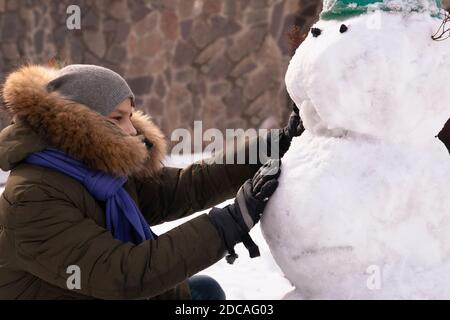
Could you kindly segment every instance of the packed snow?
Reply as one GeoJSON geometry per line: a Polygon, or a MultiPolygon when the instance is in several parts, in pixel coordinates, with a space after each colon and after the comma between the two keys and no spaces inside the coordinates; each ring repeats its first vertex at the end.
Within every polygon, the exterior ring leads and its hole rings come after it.
{"type": "Polygon", "coordinates": [[[434,42],[431,37],[443,21],[424,13],[400,13],[376,12],[343,20],[320,21],[313,27],[322,30],[315,38],[311,33],[296,52],[286,73],[286,84],[290,95],[300,108],[307,132],[293,141],[291,148],[284,157],[279,187],[270,201],[262,220],[263,233],[278,264],[286,276],[296,287],[285,296],[289,299],[425,299],[450,298],[450,178],[450,157],[444,145],[436,137],[450,116],[450,92],[447,88],[450,65],[450,41],[434,42]]]}

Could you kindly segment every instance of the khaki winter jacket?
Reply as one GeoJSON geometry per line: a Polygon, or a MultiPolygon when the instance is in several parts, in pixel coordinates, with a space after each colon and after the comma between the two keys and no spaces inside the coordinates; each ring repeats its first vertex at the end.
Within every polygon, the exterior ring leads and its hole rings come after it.
{"type": "Polygon", "coordinates": [[[92,168],[130,177],[124,187],[137,204],[150,225],[154,225],[188,216],[198,211],[208,208],[234,196],[241,184],[256,172],[258,165],[222,165],[207,161],[195,163],[185,169],[161,167],[165,146],[163,135],[147,116],[140,112],[133,113],[132,121],[138,132],[138,136],[127,136],[120,128],[97,113],[56,93],[48,93],[44,86],[54,75],[55,70],[38,66],[25,66],[7,77],[3,90],[3,98],[15,122],[0,132],[0,168],[11,172],[0,200],[0,299],[139,299],[143,298],[190,299],[187,278],[212,265],[224,256],[225,248],[208,215],[202,215],[162,235],[158,239],[135,245],[115,240],[105,226],[104,204],[96,201],[79,182],[60,172],[21,162],[27,155],[50,146],[56,147],[81,160],[92,168]],[[68,266],[77,265],[81,272],[81,289],[67,289],[68,266]],[[155,146],[149,151],[142,141],[145,136],[155,146]]]}

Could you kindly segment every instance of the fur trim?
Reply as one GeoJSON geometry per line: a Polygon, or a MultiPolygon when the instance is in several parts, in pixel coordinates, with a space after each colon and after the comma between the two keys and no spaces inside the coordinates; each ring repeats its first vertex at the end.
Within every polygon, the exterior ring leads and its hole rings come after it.
{"type": "Polygon", "coordinates": [[[104,171],[114,175],[144,177],[154,174],[160,167],[166,151],[166,143],[162,132],[150,119],[140,111],[133,113],[132,122],[138,132],[138,136],[130,136],[110,120],[84,105],[70,100],[56,92],[49,93],[46,88],[47,83],[56,76],[57,69],[34,65],[28,65],[20,68],[8,76],[3,87],[3,98],[6,107],[13,117],[21,119],[52,146],[60,149],[83,162],[91,168],[104,171]],[[154,146],[149,151],[143,142],[146,137],[154,146]]]}

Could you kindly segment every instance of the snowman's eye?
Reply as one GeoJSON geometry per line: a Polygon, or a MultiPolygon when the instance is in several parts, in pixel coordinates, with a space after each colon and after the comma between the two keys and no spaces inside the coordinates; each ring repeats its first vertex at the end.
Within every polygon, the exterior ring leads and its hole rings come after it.
{"type": "Polygon", "coordinates": [[[311,28],[311,32],[313,36],[313,37],[317,37],[321,35],[322,31],[321,29],[317,28],[311,28]]]}
{"type": "Polygon", "coordinates": [[[343,23],[340,27],[340,33],[346,33],[344,32],[348,31],[348,27],[344,24],[343,23]]]}

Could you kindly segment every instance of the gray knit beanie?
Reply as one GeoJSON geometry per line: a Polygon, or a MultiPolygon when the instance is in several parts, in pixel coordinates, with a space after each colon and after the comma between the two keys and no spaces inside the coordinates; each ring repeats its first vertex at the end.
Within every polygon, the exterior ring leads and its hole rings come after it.
{"type": "Polygon", "coordinates": [[[47,88],[48,92],[57,91],[69,99],[87,106],[93,110],[105,116],[111,113],[115,108],[119,104],[128,98],[131,98],[134,107],[134,94],[125,80],[117,73],[109,69],[94,65],[73,64],[65,67],[57,71],[57,77],[48,83],[47,88]]]}

